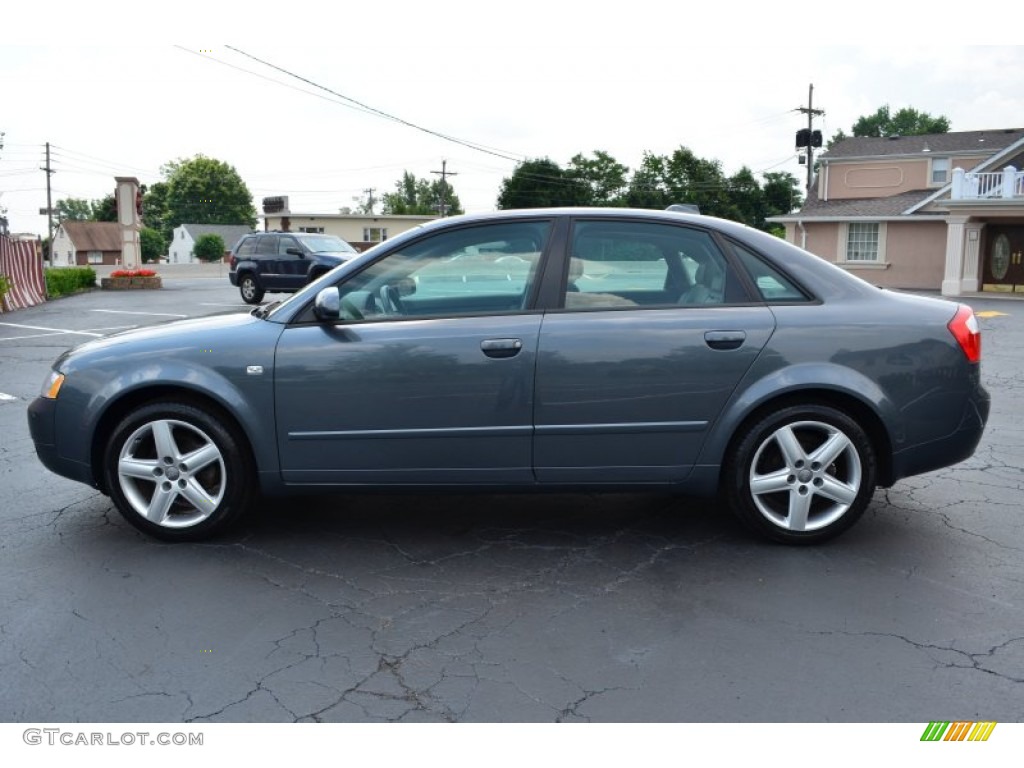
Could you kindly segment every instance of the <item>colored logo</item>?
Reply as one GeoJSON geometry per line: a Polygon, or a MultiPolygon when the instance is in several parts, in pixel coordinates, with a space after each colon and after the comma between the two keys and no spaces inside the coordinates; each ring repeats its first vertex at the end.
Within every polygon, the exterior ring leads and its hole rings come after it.
{"type": "Polygon", "coordinates": [[[959,721],[955,722],[930,722],[921,737],[920,741],[987,741],[998,722],[993,721],[977,722],[959,721]]]}

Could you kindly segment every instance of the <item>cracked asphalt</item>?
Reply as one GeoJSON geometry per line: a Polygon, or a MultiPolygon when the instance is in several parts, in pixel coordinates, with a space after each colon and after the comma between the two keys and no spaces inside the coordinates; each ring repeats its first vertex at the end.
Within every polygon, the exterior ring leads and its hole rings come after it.
{"type": "Polygon", "coordinates": [[[156,322],[175,314],[201,315],[245,307],[224,279],[168,279],[162,292],[117,295],[93,292],[0,316],[0,394],[0,443],[0,719],[10,722],[552,721],[705,722],[1024,720],[1024,535],[1020,517],[1024,472],[1024,353],[1024,302],[986,298],[971,305],[1001,314],[984,318],[983,377],[994,399],[990,425],[973,459],[877,492],[862,522],[836,542],[804,550],[751,539],[715,501],[688,501],[661,495],[398,495],[305,497],[264,502],[230,537],[205,544],[167,545],[152,541],[125,524],[104,495],[46,472],[35,456],[24,413],[54,359],[66,347],[118,326],[156,322]]]}

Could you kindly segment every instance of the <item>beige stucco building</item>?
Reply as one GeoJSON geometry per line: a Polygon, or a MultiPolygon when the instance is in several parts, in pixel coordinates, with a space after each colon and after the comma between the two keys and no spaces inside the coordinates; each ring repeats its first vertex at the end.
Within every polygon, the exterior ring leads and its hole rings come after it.
{"type": "Polygon", "coordinates": [[[425,215],[405,215],[339,214],[305,213],[291,212],[286,210],[276,213],[264,213],[261,217],[266,231],[312,232],[334,235],[340,237],[358,249],[363,250],[403,232],[433,220],[438,217],[425,215]]]}
{"type": "Polygon", "coordinates": [[[852,138],[839,142],[821,157],[817,177],[801,211],[769,220],[785,224],[788,240],[876,284],[886,287],[941,290],[947,296],[983,290],[1024,292],[1024,186],[1024,128],[881,138],[852,138]]]}

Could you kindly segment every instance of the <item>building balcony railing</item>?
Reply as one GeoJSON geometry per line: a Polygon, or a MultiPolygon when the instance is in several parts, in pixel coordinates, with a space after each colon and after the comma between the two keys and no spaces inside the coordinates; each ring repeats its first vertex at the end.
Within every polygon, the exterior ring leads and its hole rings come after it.
{"type": "Polygon", "coordinates": [[[1024,171],[1018,171],[1012,166],[1008,166],[1001,171],[989,172],[967,172],[959,168],[953,170],[951,200],[1002,200],[1018,198],[1024,198],[1024,171]]]}

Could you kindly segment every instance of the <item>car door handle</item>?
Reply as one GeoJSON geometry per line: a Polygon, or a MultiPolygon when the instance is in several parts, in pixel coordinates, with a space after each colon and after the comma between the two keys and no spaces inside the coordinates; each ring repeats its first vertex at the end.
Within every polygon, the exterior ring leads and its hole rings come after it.
{"type": "Polygon", "coordinates": [[[745,331],[709,331],[704,334],[706,343],[710,348],[720,350],[730,350],[739,348],[744,343],[746,336],[745,331]]]}
{"type": "Polygon", "coordinates": [[[519,353],[523,345],[521,340],[517,338],[503,338],[501,339],[491,339],[483,340],[480,346],[483,353],[489,357],[496,358],[505,358],[512,357],[519,353]]]}

